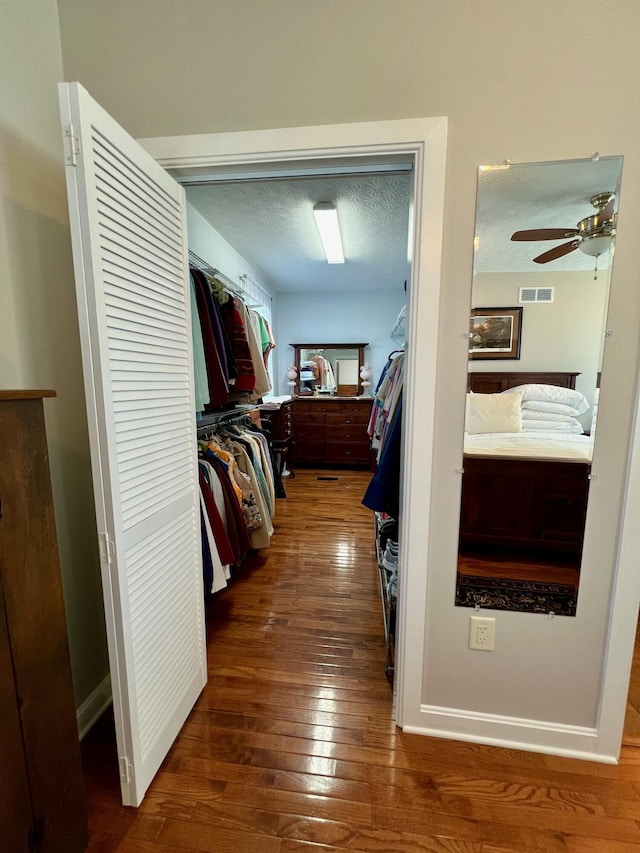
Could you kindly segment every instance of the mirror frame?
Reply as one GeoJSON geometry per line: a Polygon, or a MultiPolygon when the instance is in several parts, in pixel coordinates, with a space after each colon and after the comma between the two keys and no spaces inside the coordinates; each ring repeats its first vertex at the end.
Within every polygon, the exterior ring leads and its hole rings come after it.
{"type": "MultiPolygon", "coordinates": [[[[360,372],[365,362],[364,350],[368,345],[368,343],[293,343],[289,345],[294,349],[294,364],[297,374],[294,386],[292,390],[293,396],[302,398],[313,395],[301,395],[299,383],[301,360],[300,358],[301,350],[308,349],[333,349],[354,350],[358,350],[358,377],[360,377],[360,372]]],[[[363,390],[358,382],[357,394],[347,396],[362,396],[363,390]]],[[[333,396],[341,396],[337,394],[333,396]]]]}

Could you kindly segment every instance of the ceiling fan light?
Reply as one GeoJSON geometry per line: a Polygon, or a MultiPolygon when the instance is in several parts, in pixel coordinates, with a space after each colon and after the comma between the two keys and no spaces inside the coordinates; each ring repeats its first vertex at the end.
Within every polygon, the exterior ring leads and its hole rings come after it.
{"type": "Polygon", "coordinates": [[[611,244],[611,235],[596,235],[591,237],[583,237],[579,245],[580,250],[586,254],[595,258],[608,252],[611,244]]]}
{"type": "Polygon", "coordinates": [[[345,261],[336,207],[331,202],[320,202],[314,205],[313,211],[316,222],[328,264],[345,263],[345,261]]]}

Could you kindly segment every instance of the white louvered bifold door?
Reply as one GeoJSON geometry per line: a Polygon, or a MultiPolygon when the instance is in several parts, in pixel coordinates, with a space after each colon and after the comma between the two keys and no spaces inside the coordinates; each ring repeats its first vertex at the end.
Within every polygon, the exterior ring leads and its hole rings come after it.
{"type": "Polygon", "coordinates": [[[66,170],[104,596],[123,803],[137,806],[206,682],[206,656],[200,532],[184,191],[78,84],[61,84],[59,91],[65,146],[66,170]]]}

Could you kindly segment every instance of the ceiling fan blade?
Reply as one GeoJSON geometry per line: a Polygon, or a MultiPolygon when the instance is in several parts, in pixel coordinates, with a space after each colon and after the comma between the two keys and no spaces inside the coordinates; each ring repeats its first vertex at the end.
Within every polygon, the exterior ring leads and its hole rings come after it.
{"type": "Polygon", "coordinates": [[[552,261],[568,254],[578,248],[581,241],[579,240],[574,240],[567,243],[557,246],[538,256],[533,259],[534,263],[543,264],[552,261]]]}
{"type": "Polygon", "coordinates": [[[580,232],[574,228],[549,228],[547,229],[537,229],[517,231],[511,237],[511,241],[531,241],[542,240],[565,239],[576,235],[580,232]]]}

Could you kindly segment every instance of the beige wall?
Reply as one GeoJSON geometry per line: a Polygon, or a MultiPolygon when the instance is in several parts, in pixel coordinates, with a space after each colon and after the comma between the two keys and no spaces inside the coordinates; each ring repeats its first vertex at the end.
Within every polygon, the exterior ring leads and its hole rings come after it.
{"type": "MultiPolygon", "coordinates": [[[[546,270],[539,272],[486,273],[475,275],[472,300],[475,307],[518,306],[519,287],[554,287],[554,301],[550,303],[529,303],[523,305],[521,351],[520,360],[473,360],[468,368],[473,371],[525,370],[578,371],[576,388],[583,393],[591,405],[597,382],[597,374],[600,369],[609,286],[609,270],[601,270],[596,280],[592,270],[559,273],[546,270]]],[[[584,425],[589,426],[591,414],[587,412],[583,418],[584,425]]]]}
{"type": "MultiPolygon", "coordinates": [[[[591,726],[597,718],[601,661],[607,628],[607,608],[620,503],[615,490],[625,466],[625,449],[635,382],[640,304],[636,258],[632,254],[640,224],[640,95],[637,35],[640,30],[640,4],[635,0],[614,0],[596,7],[581,0],[483,0],[321,0],[269,0],[59,0],[65,79],[78,79],[132,134],[139,137],[437,115],[449,116],[441,328],[461,332],[442,336],[439,358],[434,491],[438,496],[431,523],[439,533],[432,543],[424,697],[430,704],[591,726]],[[598,426],[610,463],[599,481],[600,497],[593,499],[604,532],[592,544],[593,564],[585,568],[577,619],[542,624],[529,614],[503,614],[499,622],[496,654],[482,656],[466,651],[467,613],[452,607],[456,538],[455,525],[460,488],[451,473],[459,463],[464,395],[452,395],[451,388],[463,388],[467,349],[462,337],[468,323],[477,165],[510,159],[522,162],[590,156],[594,152],[625,155],[610,325],[615,332],[608,344],[604,365],[611,373],[610,393],[618,408],[614,417],[598,426]]],[[[43,134],[52,134],[52,107],[42,110],[43,134]]]]}
{"type": "MultiPolygon", "coordinates": [[[[54,388],[58,398],[44,401],[59,545],[76,699],[80,705],[108,672],[87,437],[60,132],[57,111],[56,83],[62,78],[62,61],[56,2],[52,0],[3,0],[0,12],[0,252],[0,388],[54,388]]],[[[46,625],[42,626],[43,642],[47,642],[46,625]]]]}

